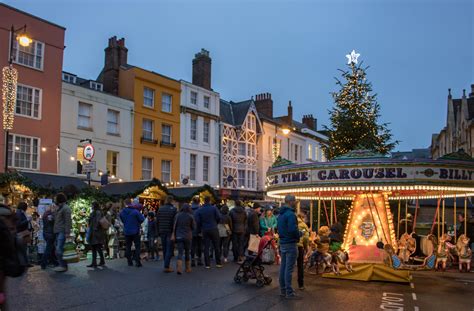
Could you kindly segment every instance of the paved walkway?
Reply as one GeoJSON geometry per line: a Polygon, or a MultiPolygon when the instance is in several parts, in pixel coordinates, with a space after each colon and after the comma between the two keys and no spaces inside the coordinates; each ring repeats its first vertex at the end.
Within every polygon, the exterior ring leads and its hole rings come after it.
{"type": "Polygon", "coordinates": [[[239,285],[233,283],[233,276],[238,266],[231,262],[220,269],[205,270],[201,267],[195,268],[193,273],[181,275],[162,273],[162,262],[145,262],[143,268],[127,267],[125,260],[107,261],[108,267],[103,269],[87,269],[84,262],[72,265],[67,273],[59,274],[52,271],[43,271],[36,267],[29,270],[28,274],[20,278],[9,280],[8,286],[9,310],[114,310],[298,310],[380,310],[381,306],[391,310],[474,310],[474,273],[440,272],[420,272],[414,273],[412,285],[375,282],[370,283],[329,279],[306,275],[306,291],[298,291],[303,299],[295,301],[288,301],[279,297],[277,285],[277,266],[269,267],[269,273],[273,278],[273,283],[263,288],[257,288],[253,281],[239,285]]]}

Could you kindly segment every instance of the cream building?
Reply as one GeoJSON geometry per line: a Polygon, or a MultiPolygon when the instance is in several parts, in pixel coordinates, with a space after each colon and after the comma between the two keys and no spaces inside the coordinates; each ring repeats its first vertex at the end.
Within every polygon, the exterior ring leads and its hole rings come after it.
{"type": "Polygon", "coordinates": [[[91,174],[91,180],[99,181],[102,174],[109,172],[109,182],[130,181],[132,174],[132,154],[133,102],[104,92],[102,84],[93,80],[82,79],[73,74],[63,72],[62,94],[61,101],[61,124],[60,145],[58,149],[60,174],[65,175],[73,175],[85,177],[82,166],[85,162],[83,155],[83,148],[87,139],[91,140],[96,152],[93,159],[96,163],[96,172],[91,174]]]}

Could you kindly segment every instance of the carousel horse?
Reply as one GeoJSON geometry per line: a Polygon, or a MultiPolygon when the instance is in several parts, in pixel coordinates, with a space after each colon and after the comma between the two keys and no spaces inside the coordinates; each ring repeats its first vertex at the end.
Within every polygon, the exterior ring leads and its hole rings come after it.
{"type": "Polygon", "coordinates": [[[349,261],[349,257],[348,253],[340,249],[332,253],[332,262],[331,260],[332,271],[337,275],[341,274],[340,273],[339,268],[339,264],[343,264],[348,272],[353,272],[352,266],[350,265],[349,261]]]}
{"type": "Polygon", "coordinates": [[[423,268],[432,269],[435,267],[436,259],[437,239],[435,235],[431,234],[430,233],[427,237],[427,244],[426,248],[427,252],[427,255],[423,262],[422,266],[423,268]]]}
{"type": "Polygon", "coordinates": [[[451,257],[450,251],[455,247],[451,242],[450,244],[451,238],[452,237],[447,234],[443,234],[440,239],[436,252],[436,257],[435,270],[438,271],[440,264],[443,271],[445,272],[448,259],[451,257]]]}
{"type": "Polygon", "coordinates": [[[384,258],[384,263],[389,266],[395,269],[400,269],[404,267],[403,261],[401,259],[396,253],[393,247],[389,244],[385,244],[383,250],[384,248],[385,253],[384,258]]]}
{"type": "Polygon", "coordinates": [[[400,238],[398,245],[399,245],[399,250],[398,255],[401,260],[405,263],[409,262],[410,257],[416,250],[416,240],[413,236],[412,234],[404,233],[400,238]]]}
{"type": "Polygon", "coordinates": [[[465,264],[466,268],[466,272],[470,272],[470,266],[472,254],[472,250],[469,247],[469,243],[470,239],[464,234],[462,234],[458,239],[456,245],[456,249],[459,260],[459,271],[463,273],[463,267],[465,264]]]}

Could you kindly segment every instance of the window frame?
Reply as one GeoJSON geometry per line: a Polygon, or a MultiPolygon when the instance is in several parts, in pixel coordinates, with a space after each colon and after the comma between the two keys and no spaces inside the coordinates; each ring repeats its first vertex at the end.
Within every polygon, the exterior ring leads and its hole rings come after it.
{"type": "Polygon", "coordinates": [[[118,110],[108,108],[107,111],[107,126],[106,131],[108,135],[120,136],[120,111],[118,110]],[[115,132],[110,132],[109,129],[109,123],[111,123],[109,119],[109,112],[111,112],[115,113],[117,117],[116,127],[117,131],[115,132]]]}
{"type": "Polygon", "coordinates": [[[93,105],[85,102],[79,102],[78,105],[78,112],[77,127],[78,129],[87,130],[92,130],[93,128],[93,105]],[[89,116],[81,115],[80,109],[81,105],[89,107],[89,116]],[[89,125],[88,127],[82,126],[80,125],[80,121],[79,121],[81,117],[83,118],[87,117],[89,120],[89,125]]]}
{"type": "Polygon", "coordinates": [[[141,169],[141,180],[151,180],[153,177],[153,166],[154,158],[152,157],[148,157],[142,156],[141,169]],[[145,179],[144,176],[143,172],[145,171],[144,168],[144,160],[150,160],[150,168],[146,170],[148,172],[149,170],[150,174],[150,178],[145,179]]]}
{"type": "Polygon", "coordinates": [[[172,161],[171,160],[167,160],[163,159],[162,161],[161,159],[161,182],[167,183],[171,182],[172,165],[172,161]],[[163,169],[163,164],[166,164],[164,163],[169,163],[169,171],[166,171],[166,173],[163,169]],[[169,174],[169,178],[166,180],[164,177],[163,179],[164,174],[169,174]]]}
{"type": "Polygon", "coordinates": [[[161,128],[161,142],[165,143],[166,144],[172,144],[172,125],[164,123],[162,123],[161,128]],[[165,141],[164,138],[164,128],[167,127],[169,128],[169,141],[165,141]]]}
{"type": "Polygon", "coordinates": [[[106,165],[107,171],[110,171],[111,175],[113,175],[117,177],[119,169],[119,152],[117,151],[111,150],[107,150],[106,153],[106,165]],[[112,159],[112,163],[110,162],[109,161],[109,154],[112,154],[112,158],[113,160],[113,155],[117,156],[115,157],[116,163],[114,164],[112,159]],[[115,168],[115,173],[114,171],[109,169],[109,167],[111,168],[115,168]]]}
{"type": "Polygon", "coordinates": [[[20,83],[18,83],[17,86],[17,96],[15,104],[15,116],[23,117],[37,120],[41,120],[42,118],[42,98],[43,92],[41,88],[37,88],[32,86],[20,83]],[[17,109],[19,97],[18,94],[19,94],[18,89],[19,87],[30,89],[32,90],[32,98],[33,102],[30,104],[32,105],[31,109],[32,115],[28,115],[17,113],[17,109]],[[38,104],[37,102],[38,108],[38,118],[33,115],[35,102],[34,104],[35,92],[38,91],[38,104]]]}
{"type": "MultiPolygon", "coordinates": [[[[40,170],[40,153],[41,139],[38,137],[24,135],[13,133],[9,133],[9,138],[8,143],[7,150],[9,157],[7,165],[10,168],[21,169],[25,169],[29,170],[36,171],[40,170]],[[29,167],[24,167],[19,165],[15,165],[15,160],[16,162],[15,155],[18,154],[26,154],[23,152],[21,152],[21,146],[19,150],[15,150],[15,146],[17,146],[16,140],[17,138],[30,139],[29,154],[29,167]],[[36,141],[36,167],[33,167],[33,158],[35,154],[33,149],[35,139],[36,141]]],[[[17,161],[20,162],[21,158],[17,161]]]]}
{"type": "Polygon", "coordinates": [[[154,120],[145,118],[142,118],[142,138],[146,140],[153,141],[154,139],[154,120]],[[151,138],[145,136],[145,129],[144,127],[145,121],[150,122],[151,126],[151,138]]]}
{"type": "Polygon", "coordinates": [[[204,95],[203,98],[203,107],[207,109],[210,109],[210,100],[211,102],[210,96],[204,95]]]}
{"type": "Polygon", "coordinates": [[[206,121],[206,119],[203,123],[203,142],[207,144],[209,144],[210,140],[210,121],[206,121]],[[207,129],[207,134],[206,131],[206,127],[207,129]]]}
{"type": "MultiPolygon", "coordinates": [[[[13,63],[30,68],[35,70],[44,71],[44,66],[45,48],[46,44],[44,42],[37,40],[32,40],[32,41],[29,47],[34,45],[34,53],[29,55],[33,55],[33,66],[23,63],[19,62],[19,57],[20,49],[25,47],[20,46],[17,40],[13,40],[13,45],[12,50],[11,50],[14,55],[13,56],[13,63]],[[42,47],[41,48],[41,55],[39,56],[37,55],[38,45],[39,43],[42,47]],[[37,57],[40,57],[41,61],[40,62],[40,67],[36,67],[35,65],[37,60],[37,57]]],[[[22,53],[28,53],[23,51],[22,51],[22,53]]],[[[13,35],[15,34],[9,34],[11,35],[9,36],[13,35]]]]}
{"type": "Polygon", "coordinates": [[[192,91],[190,91],[190,104],[197,106],[198,102],[198,92],[192,91]],[[193,101],[194,99],[194,103],[193,101]],[[194,95],[196,96],[193,96],[194,95]]]}
{"type": "Polygon", "coordinates": [[[173,109],[172,110],[173,98],[172,94],[167,93],[163,92],[161,96],[161,111],[167,113],[172,113],[173,109]],[[169,97],[170,98],[169,107],[169,111],[165,110],[164,109],[164,99],[165,97],[169,97]]]}
{"type": "Polygon", "coordinates": [[[196,181],[197,179],[197,154],[190,153],[190,170],[189,179],[193,181],[196,181]]]}
{"type": "Polygon", "coordinates": [[[143,101],[142,106],[146,108],[153,109],[154,109],[155,99],[155,90],[149,87],[145,86],[144,85],[143,92],[143,101]],[[146,99],[150,99],[150,97],[146,96],[146,92],[147,90],[151,91],[151,106],[147,105],[146,104],[146,99]]]}
{"type": "Polygon", "coordinates": [[[198,119],[194,117],[191,117],[190,126],[190,139],[193,141],[197,141],[198,137],[197,130],[197,124],[198,119]],[[194,123],[194,127],[193,125],[194,123]]]}
{"type": "Polygon", "coordinates": [[[209,182],[209,171],[210,157],[208,156],[203,156],[203,179],[202,177],[203,182],[209,182]]]}

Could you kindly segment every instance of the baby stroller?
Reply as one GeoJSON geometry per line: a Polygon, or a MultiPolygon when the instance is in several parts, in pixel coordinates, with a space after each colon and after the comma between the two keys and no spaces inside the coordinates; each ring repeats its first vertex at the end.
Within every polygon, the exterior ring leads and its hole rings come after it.
{"type": "Polygon", "coordinates": [[[262,257],[263,249],[265,249],[272,240],[268,241],[263,241],[260,243],[258,253],[255,255],[247,255],[245,260],[239,267],[234,277],[234,283],[240,284],[243,282],[247,282],[251,279],[256,279],[256,283],[257,287],[262,287],[271,284],[272,280],[270,276],[265,275],[264,271],[265,269],[262,263],[262,257]]]}

